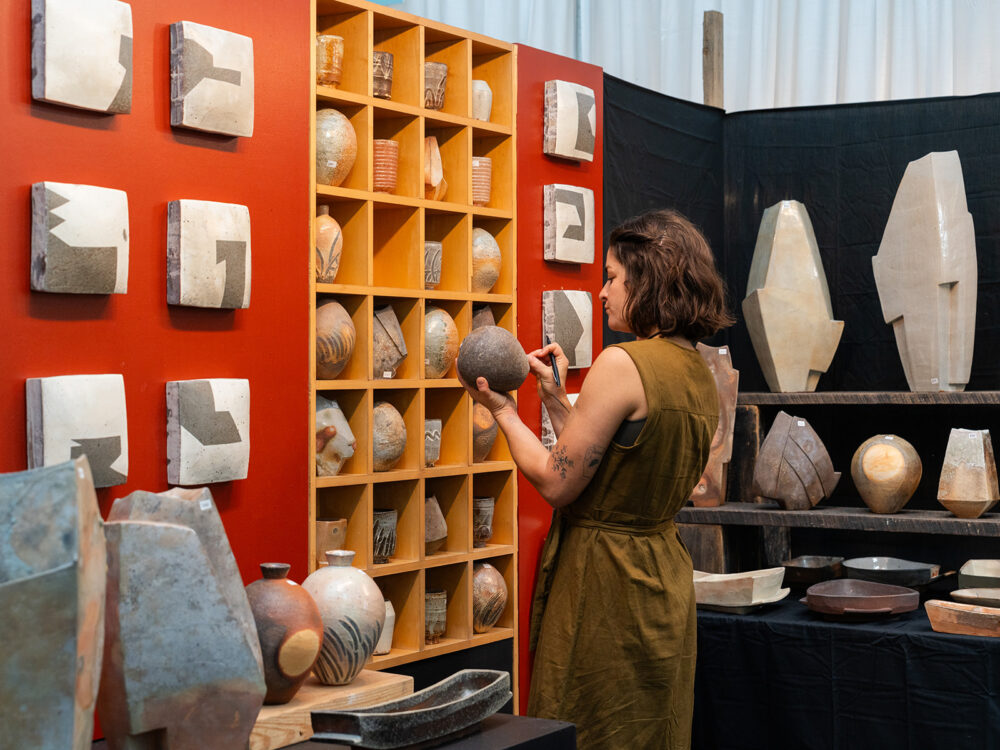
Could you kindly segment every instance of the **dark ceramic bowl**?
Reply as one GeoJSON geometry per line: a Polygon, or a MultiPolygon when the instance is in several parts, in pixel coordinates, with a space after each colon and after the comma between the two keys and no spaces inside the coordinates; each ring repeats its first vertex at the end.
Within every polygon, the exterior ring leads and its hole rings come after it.
{"type": "Polygon", "coordinates": [[[910,561],[892,557],[877,556],[854,558],[843,561],[843,567],[848,578],[908,587],[926,585],[939,576],[940,566],[926,563],[910,561]]]}
{"type": "Polygon", "coordinates": [[[807,589],[806,596],[802,601],[812,610],[825,615],[870,617],[897,614],[914,610],[919,604],[919,593],[909,588],[849,578],[828,581],[816,584],[807,589]]]}
{"type": "Polygon", "coordinates": [[[789,585],[800,587],[808,586],[823,581],[840,578],[843,574],[842,567],[843,557],[829,556],[804,555],[780,563],[785,569],[784,582],[789,585]]]}

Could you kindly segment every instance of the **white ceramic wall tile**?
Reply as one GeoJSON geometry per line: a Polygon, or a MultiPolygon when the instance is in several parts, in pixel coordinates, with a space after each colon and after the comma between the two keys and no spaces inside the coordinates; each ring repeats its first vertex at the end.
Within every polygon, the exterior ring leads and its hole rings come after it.
{"type": "Polygon", "coordinates": [[[542,330],[549,340],[560,344],[569,361],[569,368],[586,368],[592,364],[592,298],[590,293],[577,290],[557,290],[553,291],[543,291],[542,330]]]}
{"type": "Polygon", "coordinates": [[[550,155],[580,161],[592,161],[595,148],[597,120],[596,99],[593,89],[577,84],[559,80],[552,80],[545,83],[544,105],[543,152],[550,155]]]}
{"type": "MultiPolygon", "coordinates": [[[[547,450],[551,450],[557,441],[552,425],[551,419],[544,403],[541,407],[541,441],[543,445],[547,450]]],[[[577,392],[573,394],[566,394],[571,404],[575,405],[579,395],[577,392]]]]}
{"type": "Polygon", "coordinates": [[[168,482],[177,485],[193,485],[242,479],[247,478],[250,452],[250,394],[249,381],[244,379],[201,379],[168,382],[166,387],[167,403],[167,455],[168,482]]]}
{"type": "Polygon", "coordinates": [[[544,185],[544,260],[571,263],[593,263],[595,254],[594,215],[594,194],[591,189],[563,184],[544,185]]]}

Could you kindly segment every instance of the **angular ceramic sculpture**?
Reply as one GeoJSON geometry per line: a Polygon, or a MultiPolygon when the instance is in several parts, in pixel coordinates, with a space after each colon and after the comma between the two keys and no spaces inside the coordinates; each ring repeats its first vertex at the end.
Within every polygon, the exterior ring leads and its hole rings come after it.
{"type": "Polygon", "coordinates": [[[318,184],[340,186],[348,176],[356,161],[358,150],[357,136],[353,126],[346,116],[336,109],[324,108],[316,112],[316,180],[318,184]]]}
{"type": "Polygon", "coordinates": [[[3,621],[4,653],[0,660],[0,721],[3,745],[13,748],[64,748],[68,750],[89,750],[93,737],[93,717],[100,678],[104,638],[106,563],[104,532],[87,460],[82,457],[53,466],[0,476],[0,610],[3,621]]]}
{"type": "Polygon", "coordinates": [[[473,307],[473,312],[471,329],[473,330],[485,326],[496,326],[496,321],[492,307],[487,304],[473,307]]]}
{"type": "Polygon", "coordinates": [[[508,598],[508,591],[505,580],[500,572],[488,563],[475,563],[473,578],[473,628],[475,633],[484,633],[491,629],[500,618],[507,604],[508,598]]]}
{"type": "Polygon", "coordinates": [[[447,64],[439,62],[424,62],[424,108],[432,110],[441,110],[444,106],[448,68],[447,64]]]}
{"type": "Polygon", "coordinates": [[[391,94],[393,78],[394,60],[393,53],[379,50],[373,50],[373,95],[378,98],[391,99],[391,94]]]}
{"type": "Polygon", "coordinates": [[[35,291],[88,294],[123,294],[127,292],[129,260],[129,220],[127,194],[121,190],[92,186],[40,181],[32,185],[31,288],[35,291]]]}
{"type": "Polygon", "coordinates": [[[897,191],[878,253],[871,261],[885,321],[892,325],[904,372],[911,391],[963,391],[968,381],[973,353],[976,313],[978,271],[973,219],[967,208],[962,169],[958,152],[933,152],[908,164],[897,191]]]}
{"type": "Polygon", "coordinates": [[[496,326],[483,326],[472,331],[462,341],[457,363],[458,370],[465,382],[474,386],[478,377],[484,377],[493,391],[506,392],[518,389],[526,378],[529,370],[528,358],[517,339],[506,329],[496,326]]]}
{"type": "MultiPolygon", "coordinates": [[[[557,436],[555,435],[550,416],[548,410],[543,403],[541,406],[541,424],[540,437],[542,444],[547,450],[551,450],[557,441],[557,436]]],[[[567,394],[567,397],[571,404],[575,404],[578,398],[579,394],[567,394]]]]}
{"type": "Polygon", "coordinates": [[[431,495],[425,498],[425,556],[433,555],[443,547],[447,539],[448,527],[436,496],[431,495]]]}
{"type": "Polygon", "coordinates": [[[346,310],[339,302],[332,301],[321,304],[316,310],[316,379],[332,379],[337,377],[346,366],[353,353],[356,340],[356,331],[353,321],[346,310]]]}
{"type": "Polygon", "coordinates": [[[433,241],[424,241],[424,275],[425,289],[435,289],[441,281],[442,261],[442,257],[443,247],[441,242],[433,241]]]}
{"type": "Polygon", "coordinates": [[[386,564],[396,554],[398,513],[394,508],[382,509],[375,508],[373,512],[373,564],[386,564]]]}
{"type": "Polygon", "coordinates": [[[345,47],[345,41],[342,36],[330,34],[317,34],[316,39],[316,81],[319,85],[336,87],[341,83],[343,70],[345,47]]]}
{"type": "Polygon", "coordinates": [[[828,287],[812,225],[804,205],[797,201],[785,200],[765,210],[760,226],[742,307],[753,346],[768,386],[774,392],[815,391],[820,376],[829,368],[843,330],[843,322],[834,320],[828,287]]]}
{"type": "Polygon", "coordinates": [[[753,472],[753,493],[777,502],[783,510],[808,510],[830,495],[840,479],[840,472],[835,472],[825,446],[806,420],[788,415],[780,410],[771,428],[761,446],[753,472]]]}
{"type": "Polygon", "coordinates": [[[594,220],[594,195],[591,189],[561,184],[550,184],[543,187],[543,204],[544,236],[543,255],[545,260],[567,263],[593,263],[595,243],[594,220]]]}
{"type": "Polygon", "coordinates": [[[492,182],[492,158],[483,156],[473,156],[472,161],[472,203],[476,206],[486,206],[490,203],[492,182]]]}
{"type": "Polygon", "coordinates": [[[502,264],[502,254],[498,243],[493,235],[486,230],[479,227],[474,227],[472,237],[472,292],[477,293],[490,292],[499,278],[502,264]]]}
{"type": "Polygon", "coordinates": [[[569,369],[590,367],[592,363],[593,313],[591,293],[577,290],[542,291],[542,333],[550,341],[560,345],[569,361],[569,369]]]}
{"type": "Polygon", "coordinates": [[[597,120],[596,98],[593,90],[579,84],[558,80],[550,80],[545,83],[544,98],[543,153],[578,161],[593,161],[596,140],[597,120]]]}
{"type": "Polygon", "coordinates": [[[246,586],[246,593],[254,618],[262,652],[267,692],[264,700],[265,704],[284,704],[291,700],[304,682],[318,657],[323,637],[323,622],[315,602],[307,592],[286,576],[291,566],[285,563],[261,563],[262,578],[246,586]]]}
{"type": "Polygon", "coordinates": [[[346,549],[327,552],[328,565],[313,572],[302,584],[303,588],[313,596],[319,608],[324,628],[323,646],[313,672],[322,683],[329,685],[347,685],[356,678],[372,654],[381,634],[386,614],[385,601],[377,585],[364,571],[351,566],[355,553],[346,549]]]}
{"type": "Polygon", "coordinates": [[[353,457],[356,449],[356,439],[345,415],[336,401],[317,395],[316,400],[316,468],[317,476],[335,476],[339,473],[347,459],[353,457]]]}
{"type": "Polygon", "coordinates": [[[99,719],[110,749],[147,747],[152,737],[162,737],[161,746],[173,750],[202,750],[208,747],[246,747],[266,692],[257,632],[239,575],[223,581],[212,564],[212,549],[205,547],[195,531],[187,526],[147,521],[117,521],[106,524],[108,555],[107,625],[102,680],[98,701],[99,719]],[[235,611],[226,589],[241,596],[241,612],[235,611]]]}
{"type": "Polygon", "coordinates": [[[407,440],[407,432],[405,423],[401,414],[391,403],[379,401],[374,404],[373,415],[373,449],[374,471],[387,471],[393,468],[403,456],[407,440]]]}
{"type": "Polygon", "coordinates": [[[62,463],[82,455],[87,456],[95,488],[122,485],[127,479],[129,464],[128,438],[124,382],[121,374],[101,375],[74,375],[27,379],[26,386],[28,468],[35,468],[62,463]]]}
{"type": "Polygon", "coordinates": [[[391,139],[373,139],[373,191],[392,193],[396,191],[399,159],[399,142],[391,139]]]}
{"type": "Polygon", "coordinates": [[[472,99],[471,103],[472,119],[489,122],[492,108],[493,93],[487,81],[479,79],[473,79],[471,83],[472,99]]]}
{"type": "Polygon", "coordinates": [[[439,419],[424,419],[424,460],[425,466],[433,466],[440,459],[442,431],[442,421],[439,419]]]}
{"type": "Polygon", "coordinates": [[[937,632],[985,637],[1000,637],[1000,609],[969,604],[939,600],[930,600],[925,603],[925,609],[933,630],[937,632]]]}
{"type": "Polygon", "coordinates": [[[851,474],[856,488],[867,506],[873,513],[890,514],[899,512],[916,490],[922,474],[922,465],[919,455],[909,442],[895,435],[876,435],[862,443],[853,455],[851,466],[851,474]]]}
{"type": "Polygon", "coordinates": [[[432,200],[443,200],[447,191],[447,182],[444,178],[444,168],[439,146],[436,136],[427,136],[425,140],[424,173],[425,198],[432,200]]]}
{"type": "Polygon", "coordinates": [[[317,568],[327,565],[326,552],[344,548],[347,526],[347,519],[324,520],[318,519],[315,525],[315,543],[317,568]]]}
{"type": "Polygon", "coordinates": [[[956,428],[951,430],[938,486],[937,500],[955,515],[962,518],[977,518],[995,505],[1000,496],[995,459],[989,430],[969,430],[956,428]]]}
{"type": "Polygon", "coordinates": [[[693,572],[694,587],[696,603],[731,607],[752,606],[773,600],[781,591],[785,570],[782,566],[727,574],[709,574],[697,570],[693,572]]]}
{"type": "Polygon", "coordinates": [[[391,601],[387,599],[385,601],[385,620],[381,634],[372,655],[385,655],[391,652],[395,621],[396,617],[394,608],[391,601]]]}
{"type": "Polygon", "coordinates": [[[317,215],[314,222],[314,228],[316,247],[316,282],[321,283],[331,283],[335,281],[341,260],[343,247],[343,233],[340,225],[330,214],[330,209],[328,205],[319,205],[317,209],[317,215]]]}
{"type": "Polygon", "coordinates": [[[407,349],[400,323],[391,305],[376,309],[374,316],[373,335],[373,355],[374,377],[378,379],[390,379],[394,377],[397,369],[407,356],[407,349]]]}
{"type": "Polygon", "coordinates": [[[485,547],[493,535],[493,524],[495,505],[495,497],[474,497],[473,504],[473,546],[477,548],[485,547]]]}
{"type": "Polygon", "coordinates": [[[133,68],[132,62],[133,40],[131,5],[117,0],[31,0],[32,41],[31,51],[32,93],[33,99],[109,113],[129,113],[131,108],[133,68]]]}
{"type": "Polygon", "coordinates": [[[499,431],[498,425],[488,409],[478,402],[473,405],[473,460],[477,463],[486,460],[493,446],[499,431]]]}
{"type": "Polygon", "coordinates": [[[725,503],[727,470],[732,455],[735,414],[738,392],[739,372],[732,367],[731,358],[728,347],[715,348],[698,343],[697,349],[708,365],[715,380],[719,401],[719,419],[717,428],[712,441],[708,463],[702,476],[692,493],[690,498],[694,505],[701,507],[719,506],[725,503]]]}
{"type": "Polygon", "coordinates": [[[251,232],[249,210],[244,205],[185,199],[172,201],[168,205],[167,262],[167,300],[169,304],[213,308],[237,309],[249,307],[251,288],[251,232]]]}
{"type": "Polygon", "coordinates": [[[189,21],[181,21],[170,25],[171,125],[234,136],[252,136],[254,124],[254,64],[253,41],[250,37],[189,21]]]}
{"type": "Polygon", "coordinates": [[[425,378],[432,379],[445,377],[452,366],[458,353],[459,344],[458,337],[458,331],[453,319],[445,310],[432,306],[428,306],[425,311],[425,378]]]}
{"type": "Polygon", "coordinates": [[[245,479],[248,472],[250,452],[250,390],[249,379],[219,379],[168,381],[166,385],[167,411],[167,477],[169,483],[177,485],[194,485],[245,479]]]}
{"type": "Polygon", "coordinates": [[[425,643],[430,644],[437,644],[447,631],[447,605],[448,595],[446,590],[439,589],[425,590],[425,643]]]}

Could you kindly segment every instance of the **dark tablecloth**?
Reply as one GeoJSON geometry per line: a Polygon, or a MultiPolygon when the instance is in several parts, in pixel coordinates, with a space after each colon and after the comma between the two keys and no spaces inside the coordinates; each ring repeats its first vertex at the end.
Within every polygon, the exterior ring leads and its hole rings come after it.
{"type": "Polygon", "coordinates": [[[809,611],[794,592],[787,600],[756,613],[742,616],[698,611],[698,654],[693,744],[694,750],[775,750],[782,749],[853,750],[906,748],[910,750],[972,750],[1000,748],[1000,639],[934,633],[923,609],[881,621],[861,623],[830,622],[809,611]]]}

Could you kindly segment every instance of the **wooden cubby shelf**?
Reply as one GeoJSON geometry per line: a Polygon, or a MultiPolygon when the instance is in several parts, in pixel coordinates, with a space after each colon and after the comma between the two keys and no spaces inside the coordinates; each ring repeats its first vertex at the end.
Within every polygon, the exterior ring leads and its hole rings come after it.
{"type": "MultiPolygon", "coordinates": [[[[355,453],[336,476],[312,476],[309,503],[309,561],[316,566],[315,520],[347,519],[345,547],[356,552],[354,565],[371,575],[394,608],[396,619],[391,652],[373,657],[368,668],[384,669],[489,643],[508,641],[517,684],[517,472],[502,434],[483,463],[472,463],[472,402],[457,379],[454,365],[439,379],[426,378],[424,325],[428,307],[442,308],[454,319],[460,338],[470,333],[474,305],[490,304],[499,325],[516,334],[516,232],[515,53],[512,45],[402,13],[364,0],[313,0],[314,33],[335,33],[345,38],[344,70],[340,86],[314,86],[315,109],[335,108],[349,118],[358,139],[357,161],[340,186],[317,184],[312,170],[313,215],[321,204],[341,226],[343,239],[340,267],[333,283],[315,283],[315,251],[309,247],[312,307],[334,299],[347,309],[356,330],[356,346],[345,368],[335,379],[312,380],[310,414],[314,415],[317,394],[338,401],[357,440],[355,453]],[[486,559],[496,566],[509,586],[508,604],[496,626],[485,633],[473,633],[473,566],[486,559]],[[401,460],[389,471],[374,472],[372,410],[378,401],[388,401],[402,414],[408,442],[401,460]],[[390,378],[374,371],[374,312],[390,305],[401,325],[408,354],[390,378]],[[477,226],[493,233],[502,251],[501,275],[489,292],[472,292],[472,235],[477,226]],[[374,193],[373,140],[392,139],[400,144],[396,190],[374,193]],[[373,511],[385,507],[397,511],[397,548],[386,563],[374,564],[373,511]],[[448,188],[442,200],[427,199],[424,186],[425,137],[437,137],[448,188]],[[448,591],[446,633],[437,643],[426,643],[424,595],[429,588],[448,591]],[[448,539],[434,555],[424,554],[425,497],[436,495],[448,526],[448,539]],[[485,493],[496,497],[493,538],[483,548],[473,548],[472,499],[485,493]],[[449,65],[444,106],[439,112],[424,107],[424,62],[443,62],[449,65]],[[491,156],[493,167],[491,200],[487,207],[472,206],[472,156],[491,156]],[[391,99],[373,97],[372,61],[375,50],[394,54],[391,99]],[[435,289],[424,289],[424,246],[426,240],[442,242],[442,279],[435,289]],[[471,119],[472,79],[486,80],[495,94],[489,122],[471,119]],[[424,466],[424,420],[442,420],[441,456],[434,466],[424,466]]],[[[315,475],[315,416],[307,439],[315,475]]],[[[309,338],[310,359],[315,373],[315,341],[309,338]]],[[[310,138],[315,150],[315,125],[310,138]]]]}

